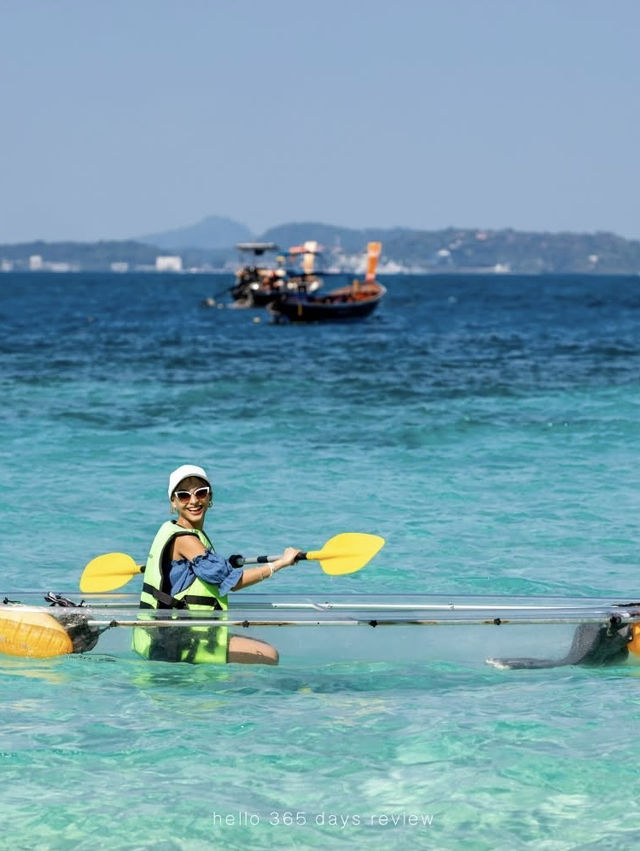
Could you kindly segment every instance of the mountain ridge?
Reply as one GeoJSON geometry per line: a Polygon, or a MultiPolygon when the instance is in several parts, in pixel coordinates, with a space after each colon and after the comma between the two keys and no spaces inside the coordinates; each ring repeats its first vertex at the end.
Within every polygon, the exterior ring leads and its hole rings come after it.
{"type": "Polygon", "coordinates": [[[191,249],[214,250],[228,248],[236,243],[253,239],[253,234],[247,226],[229,218],[211,215],[194,224],[132,238],[134,241],[153,245],[168,250],[186,250],[191,249]]]}
{"type": "Polygon", "coordinates": [[[434,232],[401,227],[356,229],[318,222],[292,222],[277,225],[255,236],[246,225],[221,216],[209,216],[190,226],[152,234],[137,239],[101,241],[91,243],[34,241],[26,243],[0,245],[0,269],[29,268],[29,258],[35,254],[46,264],[75,264],[74,268],[107,270],[115,265],[153,268],[158,254],[171,253],[180,255],[183,267],[205,271],[234,269],[239,262],[235,242],[267,241],[276,243],[283,252],[308,240],[315,240],[323,247],[327,264],[350,272],[362,258],[368,241],[381,241],[383,245],[380,271],[407,272],[500,271],[520,274],[579,273],[640,274],[640,242],[609,233],[542,232],[448,227],[434,232]]]}

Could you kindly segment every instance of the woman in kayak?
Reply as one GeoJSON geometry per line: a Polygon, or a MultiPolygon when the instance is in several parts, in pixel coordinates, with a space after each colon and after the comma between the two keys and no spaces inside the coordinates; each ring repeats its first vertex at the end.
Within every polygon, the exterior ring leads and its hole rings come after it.
{"type": "MultiPolygon", "coordinates": [[[[203,468],[193,465],[183,465],[172,472],[169,478],[168,492],[172,511],[177,513],[177,519],[165,522],[156,534],[146,563],[140,605],[141,609],[164,609],[227,610],[227,592],[243,589],[269,578],[276,572],[295,563],[300,551],[291,547],[286,548],[281,558],[269,563],[247,568],[234,566],[234,556],[226,559],[216,553],[203,528],[206,513],[212,502],[212,491],[209,478],[203,468]]],[[[132,647],[145,658],[168,661],[202,662],[223,664],[227,662],[278,664],[278,651],[268,643],[254,638],[230,634],[225,626],[171,627],[135,628],[132,647]]]]}

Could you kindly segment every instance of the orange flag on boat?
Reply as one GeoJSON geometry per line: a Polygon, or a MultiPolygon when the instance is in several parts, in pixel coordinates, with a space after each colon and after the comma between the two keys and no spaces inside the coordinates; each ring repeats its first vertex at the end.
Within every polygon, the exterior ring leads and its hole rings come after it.
{"type": "Polygon", "coordinates": [[[366,269],[365,282],[370,283],[374,281],[379,258],[381,251],[382,242],[369,242],[367,248],[367,264],[366,269]]]}

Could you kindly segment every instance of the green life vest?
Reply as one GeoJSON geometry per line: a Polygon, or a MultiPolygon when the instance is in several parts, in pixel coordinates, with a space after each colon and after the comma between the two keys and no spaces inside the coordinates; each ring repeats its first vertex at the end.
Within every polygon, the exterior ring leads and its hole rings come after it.
{"type": "MultiPolygon", "coordinates": [[[[172,521],[167,521],[160,528],[153,541],[145,567],[144,581],[140,602],[141,609],[161,609],[184,608],[199,610],[228,610],[228,598],[219,594],[217,587],[196,577],[186,589],[172,596],[166,588],[166,578],[163,572],[163,556],[166,548],[175,537],[181,535],[196,535],[205,548],[214,551],[208,536],[202,530],[187,530],[172,521]]],[[[175,625],[170,627],[138,627],[133,630],[132,648],[144,658],[155,660],[221,664],[226,663],[229,636],[227,627],[192,627],[175,625]]]]}

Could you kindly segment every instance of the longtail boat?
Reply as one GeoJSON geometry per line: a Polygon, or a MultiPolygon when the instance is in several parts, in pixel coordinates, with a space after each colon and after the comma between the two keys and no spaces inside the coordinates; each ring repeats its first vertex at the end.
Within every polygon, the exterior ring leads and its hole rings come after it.
{"type": "Polygon", "coordinates": [[[308,322],[364,319],[376,309],[386,293],[386,288],[374,278],[382,243],[373,242],[368,244],[367,270],[364,281],[355,280],[350,284],[325,293],[310,292],[302,283],[295,292],[283,291],[267,306],[277,320],[284,319],[293,322],[308,322]]]}
{"type": "Polygon", "coordinates": [[[309,292],[314,292],[322,286],[322,280],[314,271],[315,258],[320,252],[316,241],[308,241],[302,246],[296,246],[281,254],[276,243],[240,243],[235,246],[244,260],[236,275],[236,280],[230,291],[236,307],[262,308],[267,306],[283,293],[297,291],[298,287],[304,285],[309,292]],[[299,261],[301,268],[290,268],[292,261],[299,261]],[[277,254],[275,259],[268,256],[277,254]]]}

